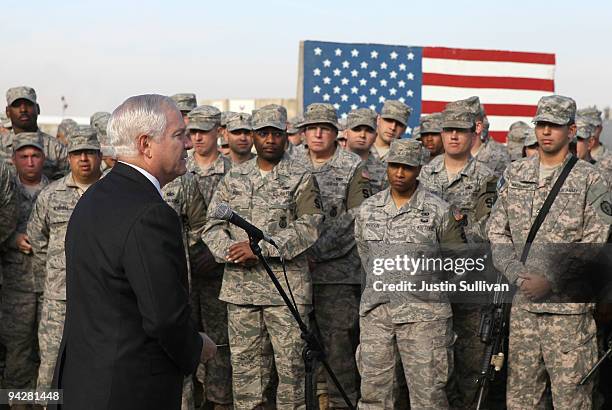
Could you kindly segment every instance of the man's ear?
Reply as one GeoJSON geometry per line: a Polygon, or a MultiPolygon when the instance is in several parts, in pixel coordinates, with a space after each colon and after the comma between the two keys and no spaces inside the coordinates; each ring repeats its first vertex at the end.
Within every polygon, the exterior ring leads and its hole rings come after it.
{"type": "Polygon", "coordinates": [[[476,135],[480,135],[482,132],[484,128],[483,123],[482,121],[476,121],[475,124],[475,131],[476,135]]]}
{"type": "Polygon", "coordinates": [[[138,136],[136,140],[136,146],[139,153],[144,155],[147,158],[151,158],[151,144],[149,136],[145,134],[141,134],[143,135],[138,136]]]}
{"type": "Polygon", "coordinates": [[[575,123],[570,125],[569,125],[568,129],[569,131],[568,135],[571,140],[575,135],[577,131],[577,127],[575,123]]]}

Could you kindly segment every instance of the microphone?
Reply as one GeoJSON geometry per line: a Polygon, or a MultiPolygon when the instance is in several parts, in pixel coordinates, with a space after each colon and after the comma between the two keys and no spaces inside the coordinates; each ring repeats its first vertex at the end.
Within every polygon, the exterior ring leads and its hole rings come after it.
{"type": "Polygon", "coordinates": [[[261,230],[242,218],[241,216],[234,212],[226,202],[221,202],[211,214],[211,218],[216,219],[225,220],[241,228],[252,238],[258,241],[263,240],[276,247],[277,246],[273,240],[261,230]]]}

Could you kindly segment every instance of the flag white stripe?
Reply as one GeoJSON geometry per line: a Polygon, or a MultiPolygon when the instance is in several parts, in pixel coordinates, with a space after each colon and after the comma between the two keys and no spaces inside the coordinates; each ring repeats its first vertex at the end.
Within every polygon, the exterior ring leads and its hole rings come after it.
{"type": "Polygon", "coordinates": [[[467,98],[471,96],[479,96],[481,103],[486,104],[505,104],[528,105],[536,105],[542,96],[553,94],[551,92],[535,90],[494,89],[482,88],[467,88],[443,86],[431,86],[423,85],[422,90],[422,101],[454,101],[467,98]]]}
{"type": "Polygon", "coordinates": [[[429,58],[423,58],[422,63],[422,71],[425,73],[431,73],[453,75],[475,76],[531,78],[538,79],[554,79],[555,65],[525,63],[476,61],[447,59],[429,58]]]}
{"type": "Polygon", "coordinates": [[[489,131],[508,131],[510,125],[517,121],[522,121],[533,126],[532,121],[533,117],[513,116],[487,116],[490,123],[489,131]]]}

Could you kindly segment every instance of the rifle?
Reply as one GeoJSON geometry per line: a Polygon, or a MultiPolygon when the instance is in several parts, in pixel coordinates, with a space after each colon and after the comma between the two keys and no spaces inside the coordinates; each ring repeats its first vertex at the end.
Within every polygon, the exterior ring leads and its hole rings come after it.
{"type": "MultiPolygon", "coordinates": [[[[507,354],[504,343],[509,331],[509,322],[511,303],[505,299],[504,291],[495,291],[492,303],[482,315],[479,330],[479,336],[485,347],[482,359],[480,374],[476,381],[479,386],[477,393],[473,401],[476,401],[476,409],[479,410],[483,404],[488,393],[489,385],[497,376],[503,367],[507,354]]],[[[503,282],[503,275],[498,274],[496,283],[500,286],[503,282]]]]}

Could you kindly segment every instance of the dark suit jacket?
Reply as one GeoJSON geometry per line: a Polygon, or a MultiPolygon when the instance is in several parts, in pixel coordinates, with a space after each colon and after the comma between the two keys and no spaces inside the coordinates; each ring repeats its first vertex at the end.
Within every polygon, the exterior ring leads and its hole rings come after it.
{"type": "Polygon", "coordinates": [[[202,345],[201,338],[190,320],[186,261],[178,216],[163,200],[152,183],[136,170],[118,162],[110,173],[88,189],[77,204],[69,222],[66,238],[67,292],[67,309],[64,331],[54,378],[54,387],[64,388],[64,404],[61,408],[69,410],[98,409],[180,409],[183,377],[194,372],[199,361],[202,345]]]}

